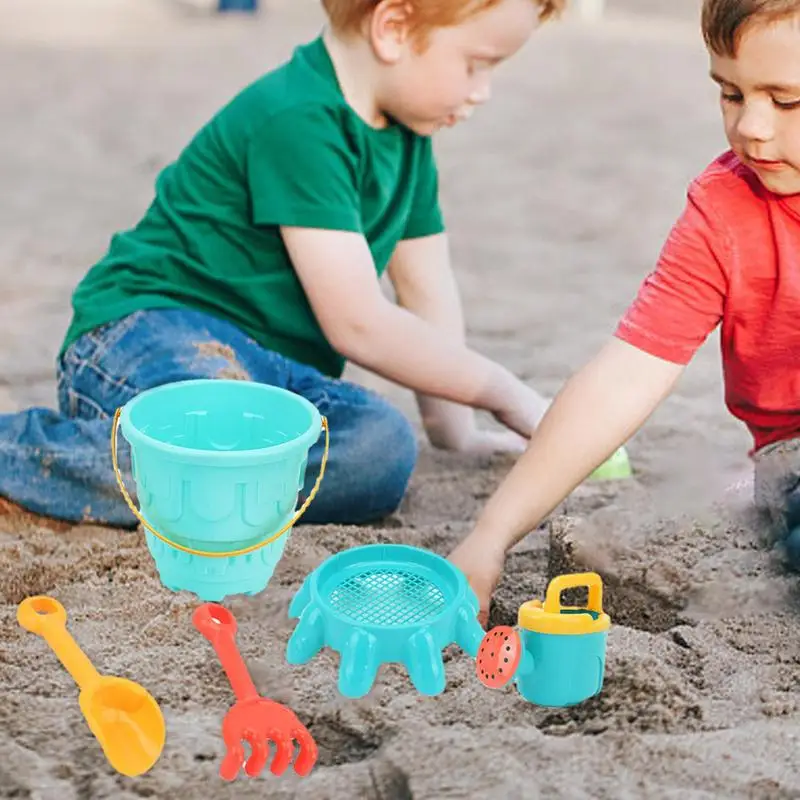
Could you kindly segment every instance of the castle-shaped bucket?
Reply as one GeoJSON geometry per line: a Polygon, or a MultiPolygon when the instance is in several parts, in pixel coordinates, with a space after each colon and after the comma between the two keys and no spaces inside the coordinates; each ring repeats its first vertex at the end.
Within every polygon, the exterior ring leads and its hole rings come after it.
{"type": "Polygon", "coordinates": [[[142,525],[162,583],[173,591],[188,590],[205,601],[219,601],[233,594],[256,594],[266,588],[291,530],[316,495],[326,467],[329,441],[327,421],[310,401],[287,390],[248,381],[203,379],[172,383],[140,393],[115,413],[111,444],[114,469],[122,495],[142,525]],[[300,509],[294,511],[305,477],[309,450],[316,442],[324,429],[325,449],[317,482],[300,509]],[[140,508],[136,507],[125,486],[117,461],[117,428],[130,444],[133,475],[140,508]]]}

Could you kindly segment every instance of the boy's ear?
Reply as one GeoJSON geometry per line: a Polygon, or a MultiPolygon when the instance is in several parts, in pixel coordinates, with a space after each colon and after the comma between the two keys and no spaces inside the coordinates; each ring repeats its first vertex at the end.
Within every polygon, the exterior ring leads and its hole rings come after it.
{"type": "Polygon", "coordinates": [[[376,57],[384,63],[391,64],[398,62],[402,58],[411,38],[413,7],[407,0],[381,0],[369,18],[369,39],[376,57]]]}

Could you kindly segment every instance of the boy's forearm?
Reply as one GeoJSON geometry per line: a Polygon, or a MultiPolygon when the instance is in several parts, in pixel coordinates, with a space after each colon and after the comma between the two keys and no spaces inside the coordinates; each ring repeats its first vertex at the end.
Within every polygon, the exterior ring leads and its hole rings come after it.
{"type": "Polygon", "coordinates": [[[508,549],[536,527],[597,467],[634,434],[671,390],[683,368],[645,354],[618,340],[613,341],[588,365],[567,382],[535,432],[528,448],[488,503],[476,525],[473,535],[490,540],[492,547],[508,549]]]}
{"type": "Polygon", "coordinates": [[[465,346],[462,336],[442,329],[399,306],[387,301],[338,346],[343,355],[359,365],[420,394],[493,412],[504,408],[504,398],[514,380],[511,372],[465,346]]]}
{"type": "MultiPolygon", "coordinates": [[[[421,240],[403,241],[398,247],[389,266],[388,273],[394,287],[399,305],[464,345],[466,336],[464,316],[459,290],[451,266],[448,240],[445,234],[421,240]]],[[[416,397],[424,429],[432,445],[439,448],[460,450],[470,441],[475,428],[475,413],[473,408],[418,391],[416,397]]]]}
{"type": "MultiPolygon", "coordinates": [[[[466,346],[466,331],[462,307],[454,277],[449,269],[446,275],[438,284],[438,291],[432,291],[436,284],[426,292],[403,291],[407,287],[399,286],[398,297],[402,306],[446,335],[451,336],[461,344],[466,346]]],[[[423,426],[429,441],[435,447],[452,450],[461,450],[472,438],[476,422],[474,408],[419,391],[416,398],[423,426]]]]}

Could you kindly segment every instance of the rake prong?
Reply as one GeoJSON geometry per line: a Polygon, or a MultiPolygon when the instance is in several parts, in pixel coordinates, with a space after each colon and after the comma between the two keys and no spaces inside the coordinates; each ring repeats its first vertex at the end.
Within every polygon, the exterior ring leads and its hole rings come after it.
{"type": "Polygon", "coordinates": [[[292,732],[294,738],[297,742],[299,751],[295,760],[294,769],[298,776],[304,777],[310,773],[314,766],[318,757],[318,748],[313,738],[309,732],[304,726],[301,725],[292,732]]]}
{"type": "Polygon", "coordinates": [[[250,777],[255,777],[261,773],[265,766],[269,755],[269,749],[267,743],[254,731],[249,731],[245,733],[245,738],[251,749],[251,755],[245,765],[245,772],[250,777]]]}
{"type": "Polygon", "coordinates": [[[273,730],[270,737],[276,746],[276,753],[269,770],[275,775],[280,776],[285,772],[289,765],[292,759],[294,749],[292,740],[287,733],[273,730]]]}
{"type": "Polygon", "coordinates": [[[244,749],[240,741],[232,741],[226,740],[226,754],[220,766],[219,774],[222,779],[228,781],[234,781],[244,761],[244,749]]]}

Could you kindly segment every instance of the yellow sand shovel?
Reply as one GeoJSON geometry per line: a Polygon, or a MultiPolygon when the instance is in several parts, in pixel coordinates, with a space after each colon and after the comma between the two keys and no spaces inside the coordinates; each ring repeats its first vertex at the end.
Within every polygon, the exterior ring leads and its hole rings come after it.
{"type": "Polygon", "coordinates": [[[147,772],[158,760],[165,744],[165,724],[160,708],[152,696],[142,687],[127,679],[100,675],[68,632],[66,611],[58,601],[45,595],[26,598],[18,607],[17,618],[22,628],[43,637],[76,682],[80,688],[79,705],[91,731],[98,740],[110,764],[123,775],[134,777],[147,772]]]}

